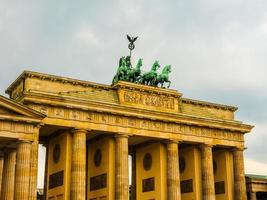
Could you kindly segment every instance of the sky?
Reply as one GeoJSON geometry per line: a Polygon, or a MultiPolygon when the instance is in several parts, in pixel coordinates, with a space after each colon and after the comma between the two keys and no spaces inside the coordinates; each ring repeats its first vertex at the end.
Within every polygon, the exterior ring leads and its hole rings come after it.
{"type": "MultiPolygon", "coordinates": [[[[110,84],[117,67],[119,58],[128,54],[126,34],[139,37],[136,43],[136,48],[133,52],[133,61],[136,62],[138,58],[143,58],[143,70],[149,70],[154,60],[159,60],[162,65],[172,64],[172,72],[170,76],[171,88],[183,93],[183,97],[231,105],[239,107],[235,117],[239,120],[255,126],[252,132],[246,135],[245,167],[246,173],[267,175],[267,144],[267,105],[267,68],[267,0],[261,0],[155,0],[78,0],[74,1],[66,0],[38,0],[0,0],[0,94],[4,95],[5,90],[17,76],[25,70],[29,70],[69,77],[101,83],[110,84]]],[[[42,170],[39,170],[39,186],[42,185],[42,170]]],[[[43,163],[44,152],[40,151],[40,163],[43,163]]]]}

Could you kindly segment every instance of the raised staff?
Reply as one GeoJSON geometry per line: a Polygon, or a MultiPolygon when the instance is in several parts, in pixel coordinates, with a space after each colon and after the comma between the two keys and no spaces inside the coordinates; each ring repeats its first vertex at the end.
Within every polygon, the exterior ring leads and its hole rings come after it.
{"type": "Polygon", "coordinates": [[[128,47],[130,51],[130,56],[131,58],[131,53],[134,48],[135,48],[135,44],[133,43],[139,38],[137,37],[130,37],[127,33],[127,38],[129,42],[129,43],[128,47]]]}

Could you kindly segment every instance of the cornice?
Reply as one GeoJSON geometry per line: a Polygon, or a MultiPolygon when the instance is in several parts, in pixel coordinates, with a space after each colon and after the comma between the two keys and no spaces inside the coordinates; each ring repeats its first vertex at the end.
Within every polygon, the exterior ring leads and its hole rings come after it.
{"type": "Polygon", "coordinates": [[[177,90],[161,88],[157,87],[144,85],[140,84],[127,82],[123,81],[119,81],[119,82],[113,85],[112,84],[112,88],[121,89],[126,89],[138,91],[143,92],[153,93],[162,95],[173,96],[178,98],[182,96],[182,94],[177,91],[177,90]]]}
{"type": "Polygon", "coordinates": [[[63,83],[69,83],[75,85],[81,85],[85,87],[90,87],[106,89],[112,89],[112,87],[108,85],[90,82],[76,79],[68,78],[66,77],[53,75],[42,73],[30,71],[25,71],[6,89],[5,93],[9,94],[10,95],[12,90],[19,84],[21,80],[23,80],[28,77],[33,78],[33,77],[36,78],[43,80],[47,79],[45,80],[55,81],[63,83]]]}
{"type": "Polygon", "coordinates": [[[24,116],[24,117],[35,118],[41,119],[45,117],[46,116],[26,106],[11,99],[9,99],[1,95],[0,96],[0,105],[1,105],[7,109],[11,110],[16,113],[18,113],[24,116]]]}
{"type": "Polygon", "coordinates": [[[7,121],[20,122],[34,124],[42,124],[42,120],[40,119],[35,119],[28,117],[24,117],[23,115],[23,117],[11,115],[6,115],[0,114],[0,119],[4,121],[7,121]]]}
{"type": "Polygon", "coordinates": [[[27,104],[30,103],[46,105],[63,107],[84,110],[88,110],[98,112],[104,112],[118,115],[129,116],[153,120],[158,120],[167,122],[171,122],[185,124],[200,126],[237,131],[245,133],[250,132],[253,126],[245,124],[241,122],[237,121],[224,120],[211,118],[207,118],[179,113],[175,114],[156,111],[143,110],[124,105],[113,104],[86,100],[80,98],[61,95],[51,94],[39,92],[35,92],[31,91],[30,93],[25,93],[23,97],[23,102],[27,104]]]}
{"type": "MultiPolygon", "coordinates": [[[[134,90],[143,92],[144,91],[151,93],[167,95],[177,97],[175,98],[179,98],[183,95],[176,90],[170,89],[166,89],[150,86],[121,81],[113,85],[108,85],[102,84],[86,81],[59,76],[42,73],[30,71],[24,71],[7,89],[5,92],[10,95],[12,90],[23,80],[28,77],[33,77],[37,78],[41,80],[46,80],[55,81],[63,83],[68,83],[74,85],[81,85],[85,87],[102,88],[100,89],[110,90],[119,89],[117,88],[134,90]]],[[[220,104],[213,103],[185,98],[181,98],[181,101],[185,103],[200,105],[204,106],[233,111],[235,111],[238,109],[237,107],[220,104]]]]}
{"type": "Polygon", "coordinates": [[[183,103],[187,103],[191,104],[200,105],[208,107],[212,107],[225,110],[229,110],[234,112],[238,110],[238,108],[233,106],[231,106],[220,104],[208,102],[197,100],[190,99],[186,98],[181,98],[181,100],[183,103]]]}

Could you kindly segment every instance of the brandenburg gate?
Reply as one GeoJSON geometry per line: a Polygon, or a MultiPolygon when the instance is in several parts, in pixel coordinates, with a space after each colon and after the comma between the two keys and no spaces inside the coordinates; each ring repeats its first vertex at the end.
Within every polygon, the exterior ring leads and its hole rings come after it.
{"type": "MultiPolygon", "coordinates": [[[[244,134],[250,132],[253,127],[236,120],[234,115],[237,108],[230,106],[184,98],[177,90],[169,89],[170,82],[167,75],[171,70],[171,66],[165,66],[160,75],[155,72],[160,67],[157,61],[153,64],[151,71],[140,76],[141,58],[138,62],[136,68],[131,67],[131,58],[127,56],[120,59],[119,67],[111,85],[106,85],[41,73],[25,71],[10,85],[6,91],[10,98],[0,96],[0,179],[1,187],[0,200],[36,200],[37,188],[38,143],[46,146],[45,172],[45,187],[44,191],[46,200],[193,200],[246,200],[246,187],[245,182],[243,152],[245,148],[244,141],[244,134]],[[131,70],[136,70],[133,77],[131,79],[131,70]],[[165,89],[164,82],[169,84],[165,89]],[[159,83],[163,87],[157,87],[159,83]]],[[[129,37],[129,41],[133,46],[134,38],[129,37]]]]}
{"type": "Polygon", "coordinates": [[[47,200],[69,199],[74,200],[93,200],[114,199],[119,200],[131,199],[145,200],[152,199],[158,200],[195,199],[210,200],[214,199],[235,200],[246,200],[246,193],[243,156],[244,144],[244,134],[250,131],[253,127],[234,119],[234,113],[238,108],[228,106],[183,98],[181,93],[174,90],[120,81],[110,86],[39,73],[24,71],[6,91],[11,98],[0,97],[0,128],[1,154],[0,166],[1,178],[1,199],[6,200],[36,199],[37,163],[38,142],[46,145],[47,151],[45,177],[45,194],[47,200]],[[131,164],[131,182],[129,182],[129,159],[131,164]]]}

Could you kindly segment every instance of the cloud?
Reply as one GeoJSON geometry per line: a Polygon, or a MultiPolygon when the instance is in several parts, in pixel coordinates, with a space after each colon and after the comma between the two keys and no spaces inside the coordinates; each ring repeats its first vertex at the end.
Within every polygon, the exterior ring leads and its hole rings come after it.
{"type": "Polygon", "coordinates": [[[266,163],[262,163],[254,160],[249,159],[245,159],[245,173],[248,174],[265,175],[267,174],[267,165],[266,163]]]}
{"type": "Polygon", "coordinates": [[[264,123],[257,123],[252,133],[246,135],[245,140],[246,138],[246,145],[248,149],[245,151],[245,155],[247,158],[252,160],[252,159],[259,162],[267,164],[266,151],[266,146],[267,136],[266,132],[267,128],[267,124],[266,122],[264,123]]]}
{"type": "MultiPolygon", "coordinates": [[[[206,0],[201,1],[193,0],[184,1],[136,0],[87,1],[83,0],[73,1],[68,0],[64,1],[35,1],[1,0],[0,7],[0,71],[0,89],[2,94],[11,82],[25,69],[97,82],[110,84],[117,67],[119,57],[128,54],[126,34],[139,36],[133,55],[134,62],[141,56],[144,60],[143,70],[149,70],[154,60],[159,60],[161,65],[172,64],[172,70],[171,79],[173,88],[178,90],[187,97],[238,106],[239,110],[236,115],[238,119],[257,126],[252,133],[246,136],[246,143],[248,147],[245,153],[247,159],[260,163],[266,163],[264,152],[267,152],[267,147],[263,144],[266,139],[267,109],[266,105],[267,99],[266,59],[267,43],[267,2],[263,0],[226,0],[222,1],[206,0]]],[[[253,169],[250,163],[247,167],[253,169]]]]}

